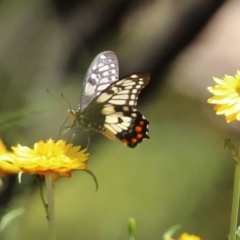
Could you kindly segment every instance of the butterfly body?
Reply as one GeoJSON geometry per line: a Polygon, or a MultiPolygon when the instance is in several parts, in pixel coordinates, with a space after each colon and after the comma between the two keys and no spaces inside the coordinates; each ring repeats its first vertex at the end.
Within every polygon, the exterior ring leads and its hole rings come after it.
{"type": "Polygon", "coordinates": [[[93,61],[89,68],[84,81],[83,93],[77,110],[70,109],[69,112],[73,122],[73,127],[78,127],[87,130],[93,130],[98,131],[110,139],[119,138],[122,142],[130,147],[134,147],[145,138],[148,138],[148,125],[149,123],[139,111],[135,108],[137,103],[139,93],[146,85],[150,79],[150,75],[146,73],[138,73],[130,75],[118,80],[118,62],[114,53],[110,51],[106,51],[99,54],[93,61]]]}

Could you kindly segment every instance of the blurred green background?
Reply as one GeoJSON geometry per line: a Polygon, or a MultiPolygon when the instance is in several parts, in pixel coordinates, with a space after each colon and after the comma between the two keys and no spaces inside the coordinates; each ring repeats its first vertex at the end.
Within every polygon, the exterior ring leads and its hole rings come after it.
{"type": "MultiPolygon", "coordinates": [[[[234,163],[228,151],[224,149],[224,140],[229,137],[238,144],[239,136],[238,123],[227,124],[223,116],[217,117],[206,101],[210,96],[205,87],[213,85],[212,76],[222,78],[224,74],[233,75],[239,67],[240,47],[239,43],[240,35],[234,26],[239,19],[239,1],[203,1],[199,0],[178,2],[166,0],[158,1],[76,1],[53,0],[49,1],[4,1],[0,2],[0,111],[0,136],[8,147],[18,143],[31,146],[37,141],[58,137],[60,128],[67,116],[68,106],[60,96],[62,92],[73,107],[77,107],[85,74],[93,58],[103,50],[113,50],[119,59],[120,77],[135,72],[148,72],[152,75],[150,83],[140,96],[138,108],[150,122],[150,138],[133,149],[128,148],[119,141],[111,141],[98,134],[91,134],[89,168],[97,176],[99,188],[96,193],[93,180],[85,172],[75,172],[71,179],[62,179],[56,183],[55,192],[57,235],[57,240],[98,239],[128,239],[127,230],[127,221],[131,216],[137,220],[137,232],[136,239],[161,239],[164,232],[175,224],[182,224],[179,234],[184,231],[198,235],[203,239],[226,239],[229,231],[234,169],[234,163]]],[[[16,207],[25,207],[25,213],[9,225],[2,234],[0,240],[34,240],[47,239],[48,235],[47,223],[38,190],[32,180],[23,175],[23,184],[19,185],[15,178],[3,179],[0,191],[1,216],[16,207]]],[[[86,137],[83,133],[82,138],[74,140],[79,144],[86,143],[86,137]]]]}

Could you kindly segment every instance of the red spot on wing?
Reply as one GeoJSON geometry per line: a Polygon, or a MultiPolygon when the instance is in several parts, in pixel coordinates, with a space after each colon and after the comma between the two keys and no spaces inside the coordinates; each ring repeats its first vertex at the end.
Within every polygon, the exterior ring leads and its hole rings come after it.
{"type": "Polygon", "coordinates": [[[128,145],[128,143],[129,143],[127,139],[121,139],[122,143],[128,145]]]}
{"type": "Polygon", "coordinates": [[[132,145],[137,144],[138,140],[136,138],[132,138],[131,141],[131,143],[134,144],[132,145]]]}
{"type": "Polygon", "coordinates": [[[149,122],[144,118],[140,112],[135,112],[137,115],[137,117],[133,118],[132,123],[128,129],[121,132],[117,134],[117,136],[123,143],[132,148],[136,147],[138,143],[143,142],[141,141],[145,138],[149,138],[148,133],[148,126],[149,122]]]}
{"type": "Polygon", "coordinates": [[[143,137],[143,134],[137,134],[137,138],[140,139],[144,138],[143,137]]]}
{"type": "Polygon", "coordinates": [[[142,131],[142,127],[138,126],[136,126],[135,129],[136,132],[141,132],[142,131]]]}

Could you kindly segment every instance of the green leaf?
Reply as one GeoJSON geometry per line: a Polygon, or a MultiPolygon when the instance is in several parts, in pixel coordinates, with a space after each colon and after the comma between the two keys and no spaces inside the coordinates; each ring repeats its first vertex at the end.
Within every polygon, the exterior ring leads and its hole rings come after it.
{"type": "Polygon", "coordinates": [[[4,230],[6,226],[10,223],[16,218],[22,215],[23,215],[24,211],[24,208],[20,207],[22,208],[18,208],[10,211],[3,216],[1,221],[0,224],[0,232],[4,230]]]}
{"type": "Polygon", "coordinates": [[[170,228],[164,233],[163,238],[164,240],[167,239],[168,239],[173,236],[174,233],[182,227],[180,226],[182,225],[178,224],[176,225],[175,225],[170,228]]]}

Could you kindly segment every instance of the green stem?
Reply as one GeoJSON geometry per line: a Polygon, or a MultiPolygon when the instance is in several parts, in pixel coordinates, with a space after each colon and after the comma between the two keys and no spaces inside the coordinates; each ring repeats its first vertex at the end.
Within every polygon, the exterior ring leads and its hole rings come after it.
{"type": "Polygon", "coordinates": [[[47,204],[44,198],[43,190],[42,183],[39,179],[38,176],[35,176],[35,179],[37,183],[40,193],[40,197],[44,208],[45,209],[46,217],[48,215],[47,208],[47,204]]]}
{"type": "Polygon", "coordinates": [[[47,214],[49,230],[49,240],[56,240],[55,229],[55,224],[54,207],[54,190],[52,178],[51,176],[45,176],[46,187],[47,197],[47,214]]]}
{"type": "MultiPolygon", "coordinates": [[[[234,183],[233,196],[232,209],[231,220],[230,233],[229,240],[236,240],[237,223],[239,210],[240,189],[240,163],[238,162],[236,163],[235,172],[234,183]]],[[[240,148],[238,151],[238,158],[240,158],[240,148]]]]}
{"type": "Polygon", "coordinates": [[[135,240],[136,228],[136,222],[134,218],[129,218],[128,223],[129,238],[129,240],[135,240]]]}
{"type": "Polygon", "coordinates": [[[135,240],[135,239],[134,235],[130,235],[129,238],[129,240],[135,240]]]}

